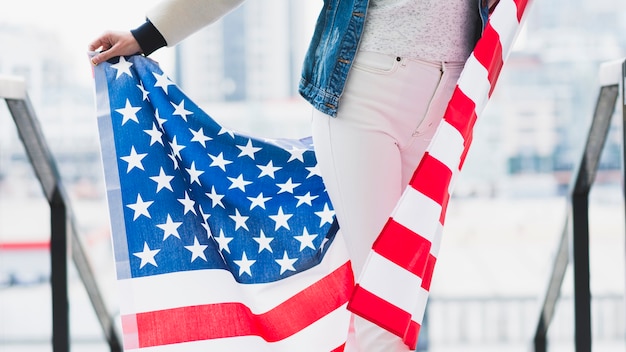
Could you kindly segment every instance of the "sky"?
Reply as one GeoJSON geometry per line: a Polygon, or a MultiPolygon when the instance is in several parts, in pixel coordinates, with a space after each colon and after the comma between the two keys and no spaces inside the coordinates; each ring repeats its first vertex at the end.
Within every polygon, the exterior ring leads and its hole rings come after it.
{"type": "Polygon", "coordinates": [[[143,21],[146,10],[156,2],[152,0],[117,0],[97,1],[89,0],[85,1],[77,0],[20,0],[11,2],[10,10],[0,12],[0,23],[19,25],[35,25],[58,32],[74,46],[80,43],[86,48],[89,41],[102,32],[108,29],[126,30],[136,26],[143,21]]]}
{"type": "MultiPolygon", "coordinates": [[[[17,26],[32,26],[56,33],[62,41],[64,50],[70,50],[59,54],[75,61],[80,65],[84,65],[84,69],[80,69],[87,77],[91,71],[89,61],[85,59],[89,43],[108,30],[126,31],[135,28],[144,22],[146,12],[154,6],[160,0],[111,0],[105,1],[83,0],[1,0],[10,3],[9,11],[4,6],[0,12],[0,26],[6,25],[17,26]]],[[[149,57],[159,62],[166,72],[174,72],[174,50],[158,50],[149,57]]],[[[322,0],[309,0],[308,5],[316,15],[318,6],[322,4],[322,0]]],[[[0,55],[5,55],[0,49],[0,55]]]]}
{"type": "MultiPolygon", "coordinates": [[[[63,50],[69,50],[71,53],[60,53],[61,55],[76,58],[85,65],[86,73],[89,69],[89,60],[80,61],[87,52],[89,43],[107,30],[129,30],[143,23],[146,11],[155,4],[156,0],[109,0],[105,1],[83,0],[3,0],[11,2],[9,11],[5,6],[0,13],[0,25],[23,26],[32,26],[57,33],[63,44],[63,50]]],[[[166,51],[162,53],[155,53],[154,58],[160,61],[167,61],[171,54],[166,51]]]]}

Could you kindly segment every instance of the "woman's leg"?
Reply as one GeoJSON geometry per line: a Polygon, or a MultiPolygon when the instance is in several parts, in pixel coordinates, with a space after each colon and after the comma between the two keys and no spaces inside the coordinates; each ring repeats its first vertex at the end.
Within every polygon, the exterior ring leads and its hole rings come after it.
{"type": "MultiPolygon", "coordinates": [[[[409,60],[373,53],[359,53],[348,81],[337,117],[331,118],[315,110],[313,118],[313,139],[320,169],[350,254],[355,275],[358,278],[374,241],[393,210],[421,157],[436,126],[425,128],[429,124],[437,124],[442,116],[432,118],[430,102],[439,100],[442,83],[446,84],[440,66],[436,64],[409,60]]],[[[355,317],[355,327],[357,351],[404,351],[409,350],[398,337],[359,317],[355,317]]]]}

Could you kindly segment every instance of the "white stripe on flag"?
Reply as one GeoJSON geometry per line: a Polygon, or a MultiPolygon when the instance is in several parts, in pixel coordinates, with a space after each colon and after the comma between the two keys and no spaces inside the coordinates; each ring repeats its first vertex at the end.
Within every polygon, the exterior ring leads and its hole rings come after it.
{"type": "Polygon", "coordinates": [[[438,221],[441,213],[441,205],[430,198],[411,187],[406,187],[404,192],[401,197],[396,208],[393,212],[391,217],[398,223],[402,225],[418,235],[432,242],[432,240],[436,233],[438,221]]]}
{"type": "Polygon", "coordinates": [[[236,283],[231,273],[224,270],[197,270],[159,275],[123,280],[118,280],[120,293],[124,299],[120,300],[120,311],[121,315],[208,304],[230,302],[241,302],[246,305],[256,314],[266,312],[301,291],[315,283],[329,273],[345,264],[348,258],[341,232],[338,232],[331,246],[320,264],[300,274],[273,283],[244,285],[236,283]],[[215,286],[215,282],[220,283],[219,288],[215,286]],[[230,281],[232,285],[223,284],[230,281]]]}
{"type": "Polygon", "coordinates": [[[510,52],[510,49],[514,42],[517,35],[517,31],[519,24],[517,17],[517,6],[513,0],[501,0],[494,11],[494,12],[490,18],[490,24],[498,34],[502,49],[503,55],[510,52]]]}
{"type": "Polygon", "coordinates": [[[428,153],[436,159],[447,166],[450,170],[454,172],[459,169],[460,157],[462,155],[464,147],[464,141],[463,137],[458,130],[448,123],[447,121],[443,120],[440,124],[432,141],[428,148],[428,153]]]}
{"type": "Polygon", "coordinates": [[[488,71],[476,58],[473,53],[471,54],[467,61],[457,84],[461,91],[470,99],[475,103],[475,112],[479,115],[483,110],[487,103],[491,86],[488,76],[488,71]]]}
{"type": "Polygon", "coordinates": [[[438,223],[436,234],[431,242],[431,245],[430,254],[436,258],[438,258],[438,256],[442,240],[443,231],[444,227],[440,222],[436,222],[438,223]]]}
{"type": "Polygon", "coordinates": [[[359,283],[363,288],[380,298],[409,313],[414,311],[415,301],[415,292],[421,289],[421,278],[383,257],[376,252],[372,251],[369,256],[367,266],[368,270],[364,271],[359,283]],[[397,283],[402,282],[402,290],[398,289],[397,283]]]}
{"type": "Polygon", "coordinates": [[[423,322],[423,318],[428,300],[429,295],[428,291],[420,287],[419,291],[416,292],[416,298],[414,303],[417,304],[411,312],[412,316],[412,320],[416,321],[421,326],[423,322]]]}
{"type": "Polygon", "coordinates": [[[458,176],[460,173],[460,168],[459,167],[455,168],[451,168],[452,174],[450,181],[448,185],[448,192],[451,196],[452,195],[455,187],[458,176]]]}

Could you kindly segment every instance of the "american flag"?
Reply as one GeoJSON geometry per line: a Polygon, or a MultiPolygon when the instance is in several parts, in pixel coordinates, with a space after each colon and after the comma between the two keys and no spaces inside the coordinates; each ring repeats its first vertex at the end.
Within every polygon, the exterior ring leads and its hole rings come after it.
{"type": "Polygon", "coordinates": [[[142,56],[118,57],[94,68],[99,129],[117,273],[124,346],[126,350],[159,351],[341,351],[348,335],[350,313],[346,308],[354,283],[351,267],[334,215],[333,209],[318,171],[310,138],[265,140],[246,135],[221,126],[188,98],[162,71],[157,62],[142,56]]]}
{"type": "Polygon", "coordinates": [[[355,287],[350,264],[332,208],[316,166],[311,140],[262,140],[224,128],[193,103],[159,68],[157,63],[139,55],[95,67],[98,118],[119,286],[121,291],[120,308],[125,349],[172,351],[342,351],[347,336],[350,310],[403,338],[409,348],[416,348],[442,234],[448,202],[472,140],[473,127],[491,95],[503,64],[520,30],[531,0],[501,0],[491,15],[483,35],[466,64],[439,129],[411,181],[373,247],[365,268],[355,287]]]}
{"type": "Polygon", "coordinates": [[[447,207],[454,185],[454,180],[460,172],[472,140],[474,125],[492,93],[504,62],[510,51],[522,25],[530,0],[501,0],[491,14],[483,34],[466,63],[441,123],[422,160],[416,169],[410,182],[373,246],[364,269],[359,277],[348,307],[353,312],[385,328],[403,339],[408,346],[415,350],[427,302],[433,273],[440,245],[447,207]]]}

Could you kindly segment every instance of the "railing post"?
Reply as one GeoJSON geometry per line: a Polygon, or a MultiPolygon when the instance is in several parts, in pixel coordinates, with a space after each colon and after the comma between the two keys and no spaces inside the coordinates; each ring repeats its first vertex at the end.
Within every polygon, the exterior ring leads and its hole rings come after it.
{"type": "MultiPolygon", "coordinates": [[[[572,248],[573,256],[574,311],[575,329],[575,352],[591,352],[591,306],[589,252],[588,193],[573,195],[572,200],[573,234],[572,248]]],[[[588,178],[583,175],[583,179],[588,178]]]]}
{"type": "MultiPolygon", "coordinates": [[[[547,331],[553,319],[555,309],[563,282],[566,268],[570,260],[569,236],[571,232],[571,259],[573,263],[574,291],[575,345],[575,352],[590,352],[592,335],[591,322],[591,303],[589,245],[589,193],[597,172],[602,151],[609,131],[611,118],[615,111],[619,91],[620,79],[622,88],[626,70],[625,61],[621,60],[602,64],[599,72],[601,87],[582,156],[579,163],[574,171],[569,190],[568,206],[571,207],[567,214],[566,222],[543,301],[541,305],[538,323],[533,342],[534,352],[545,352],[547,348],[547,331]],[[622,70],[622,77],[619,76],[618,70],[622,70]]],[[[626,126],[626,113],[623,120],[626,126]]],[[[626,155],[624,160],[626,166],[626,155]]]]}
{"type": "Polygon", "coordinates": [[[68,196],[64,192],[62,181],[37,120],[33,107],[26,93],[26,84],[22,78],[0,77],[0,99],[4,99],[14,120],[21,140],[50,207],[51,223],[51,249],[50,247],[53,335],[52,340],[54,352],[62,352],[69,351],[70,341],[68,284],[68,262],[70,253],[76,268],[89,297],[104,334],[108,342],[111,352],[122,352],[121,341],[115,328],[114,319],[110,314],[99,288],[93,271],[87,258],[87,253],[77,232],[68,196]]]}
{"type": "Polygon", "coordinates": [[[50,243],[51,277],[52,305],[52,343],[54,352],[64,352],[70,350],[69,312],[68,291],[68,257],[67,214],[66,207],[58,188],[56,188],[49,203],[50,203],[51,236],[50,243]]]}

